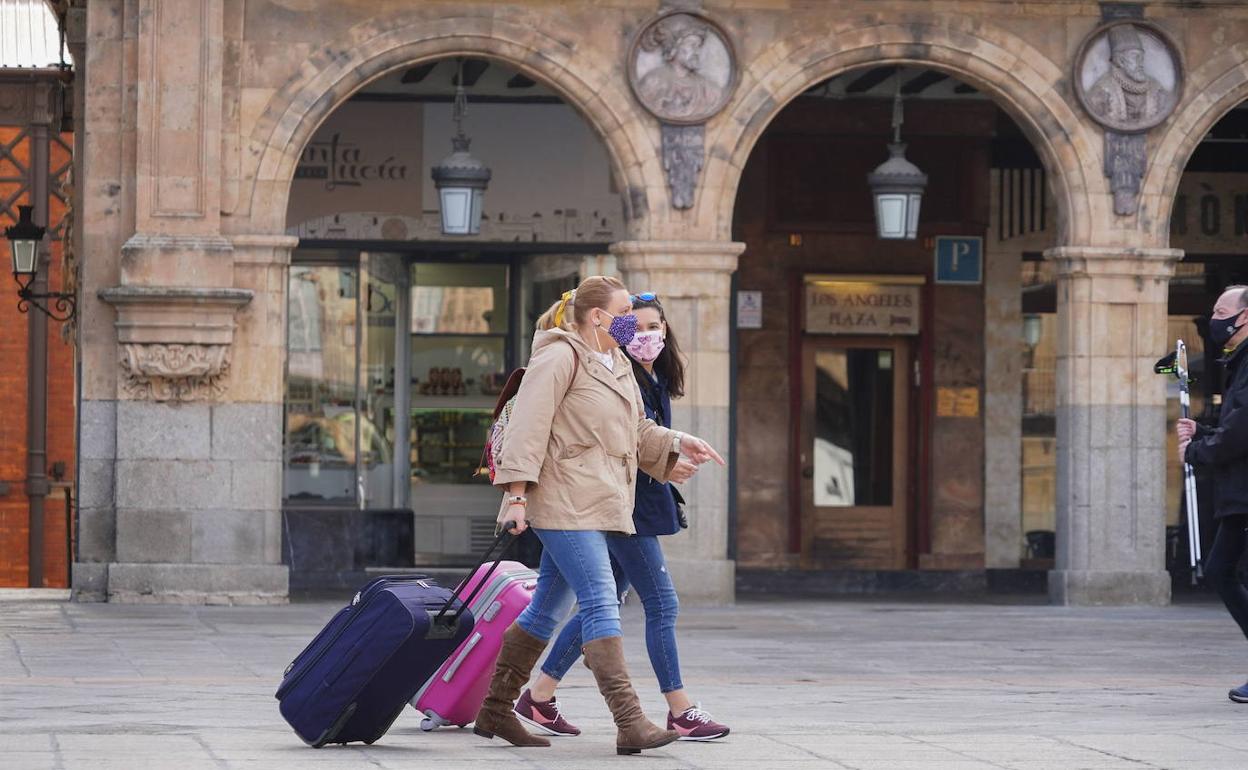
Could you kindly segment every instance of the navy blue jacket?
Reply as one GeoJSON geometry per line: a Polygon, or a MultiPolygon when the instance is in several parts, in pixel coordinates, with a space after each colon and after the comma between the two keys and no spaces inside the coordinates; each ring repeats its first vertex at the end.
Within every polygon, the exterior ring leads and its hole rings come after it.
{"type": "MultiPolygon", "coordinates": [[[[644,472],[638,471],[635,496],[634,523],[637,535],[673,535],[680,530],[674,491],[670,484],[658,482],[644,472]]],[[[666,381],[660,377],[656,379],[639,375],[639,385],[643,399],[646,416],[664,427],[671,427],[671,403],[666,381]]]]}

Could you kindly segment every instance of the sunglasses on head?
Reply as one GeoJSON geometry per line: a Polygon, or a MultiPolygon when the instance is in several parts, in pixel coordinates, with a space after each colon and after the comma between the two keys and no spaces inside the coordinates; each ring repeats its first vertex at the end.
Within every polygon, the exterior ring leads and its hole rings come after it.
{"type": "Polygon", "coordinates": [[[630,296],[630,302],[635,303],[639,301],[648,302],[653,302],[657,301],[657,294],[653,292],[644,292],[630,296]]]}

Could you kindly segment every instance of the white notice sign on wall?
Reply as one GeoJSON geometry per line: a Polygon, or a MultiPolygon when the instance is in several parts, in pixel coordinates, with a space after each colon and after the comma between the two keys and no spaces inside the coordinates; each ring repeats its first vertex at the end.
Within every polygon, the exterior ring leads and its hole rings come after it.
{"type": "Polygon", "coordinates": [[[737,291],[737,329],[762,329],[762,291],[737,291]]]}

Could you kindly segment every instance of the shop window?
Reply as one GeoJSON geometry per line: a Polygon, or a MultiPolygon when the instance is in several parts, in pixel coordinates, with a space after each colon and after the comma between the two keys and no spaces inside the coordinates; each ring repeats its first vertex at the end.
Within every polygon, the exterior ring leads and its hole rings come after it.
{"type": "Polygon", "coordinates": [[[473,484],[490,425],[494,403],[508,375],[507,348],[509,325],[506,265],[417,264],[412,266],[410,358],[411,364],[411,482],[414,496],[424,484],[473,484]]]}
{"type": "MultiPolygon", "coordinates": [[[[355,470],[361,425],[355,417],[357,360],[356,287],[359,269],[352,267],[295,265],[290,272],[288,331],[288,364],[286,410],[286,497],[291,500],[353,503],[356,498],[355,470]]],[[[370,441],[375,440],[375,430],[364,430],[370,441]]]]}

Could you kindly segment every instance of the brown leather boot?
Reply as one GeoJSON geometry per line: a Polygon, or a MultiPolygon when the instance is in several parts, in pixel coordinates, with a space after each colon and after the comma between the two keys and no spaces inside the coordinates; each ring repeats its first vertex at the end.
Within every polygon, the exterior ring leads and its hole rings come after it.
{"type": "Polygon", "coordinates": [[[539,657],[546,646],[546,642],[530,635],[514,622],[504,633],[503,642],[491,680],[489,690],[475,721],[473,733],[490,739],[496,735],[515,746],[526,747],[550,747],[550,740],[529,734],[513,712],[513,706],[539,657]]]}
{"type": "Polygon", "coordinates": [[[616,636],[602,638],[586,643],[583,648],[586,666],[592,671],[617,727],[617,754],[636,754],[643,750],[657,748],[678,740],[678,732],[663,729],[649,721],[645,716],[627,673],[621,638],[616,636]]]}

